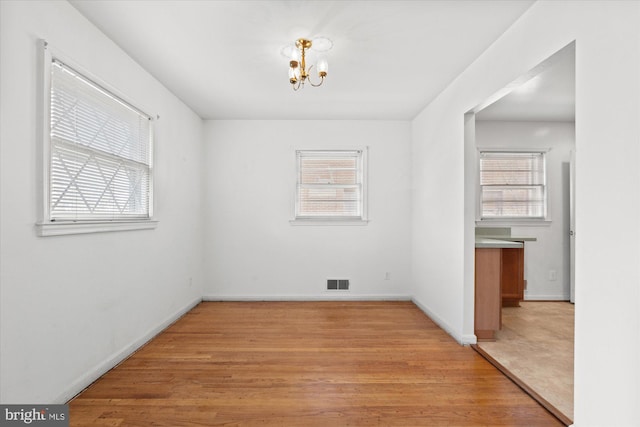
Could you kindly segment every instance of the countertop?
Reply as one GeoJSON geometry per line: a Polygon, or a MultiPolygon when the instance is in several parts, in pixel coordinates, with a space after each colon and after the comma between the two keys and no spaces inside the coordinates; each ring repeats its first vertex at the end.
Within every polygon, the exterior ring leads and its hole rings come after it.
{"type": "Polygon", "coordinates": [[[482,237],[476,236],[475,243],[475,248],[523,248],[524,244],[522,240],[517,241],[504,239],[505,238],[496,239],[483,236],[482,237]]]}
{"type": "Polygon", "coordinates": [[[505,227],[497,227],[493,228],[487,227],[477,227],[475,231],[475,248],[524,248],[524,241],[536,241],[536,237],[520,237],[511,235],[511,228],[505,227]]]}
{"type": "Polygon", "coordinates": [[[514,242],[536,241],[538,239],[534,237],[517,237],[498,235],[476,235],[476,240],[479,239],[483,239],[498,240],[514,242]]]}

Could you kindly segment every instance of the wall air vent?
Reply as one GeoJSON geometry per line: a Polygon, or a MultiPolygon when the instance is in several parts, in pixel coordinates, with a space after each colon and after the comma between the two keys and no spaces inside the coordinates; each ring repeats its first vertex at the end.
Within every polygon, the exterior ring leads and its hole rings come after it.
{"type": "Polygon", "coordinates": [[[328,279],[327,282],[327,290],[349,290],[349,279],[328,279]]]}

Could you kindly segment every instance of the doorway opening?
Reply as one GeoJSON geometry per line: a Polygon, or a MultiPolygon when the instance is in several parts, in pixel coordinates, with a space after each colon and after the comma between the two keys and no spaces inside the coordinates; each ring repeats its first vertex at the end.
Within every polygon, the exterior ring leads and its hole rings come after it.
{"type": "MultiPolygon", "coordinates": [[[[471,237],[504,233],[513,241],[521,241],[524,252],[523,285],[520,299],[515,305],[512,298],[504,305],[504,294],[500,301],[499,326],[495,333],[495,340],[479,341],[475,348],[568,426],[573,422],[573,395],[574,267],[573,249],[575,236],[573,199],[575,183],[574,172],[576,146],[575,135],[575,43],[571,43],[552,55],[541,64],[465,115],[465,171],[473,171],[466,179],[465,250],[475,265],[465,265],[468,270],[477,266],[473,252],[478,240],[471,237]],[[479,159],[481,151],[517,152],[545,152],[545,199],[547,215],[543,219],[483,218],[480,212],[480,174],[479,159]]],[[[466,300],[476,314],[479,310],[472,296],[476,288],[467,280],[466,300]]]]}

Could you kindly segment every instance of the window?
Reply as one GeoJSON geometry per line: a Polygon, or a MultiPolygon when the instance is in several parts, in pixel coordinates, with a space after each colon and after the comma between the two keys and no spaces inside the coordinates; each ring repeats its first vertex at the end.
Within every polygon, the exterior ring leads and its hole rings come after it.
{"type": "Polygon", "coordinates": [[[150,117],[92,80],[56,58],[45,55],[45,78],[51,85],[44,89],[46,115],[44,128],[45,154],[44,224],[117,222],[148,221],[152,214],[152,129],[150,117]]]}
{"type": "Polygon", "coordinates": [[[480,152],[480,219],[537,219],[544,220],[547,213],[547,198],[545,164],[545,152],[490,152],[480,152]]]}
{"type": "Polygon", "coordinates": [[[297,151],[297,162],[296,210],[295,215],[296,219],[341,219],[362,220],[366,219],[365,210],[365,151],[360,150],[352,151],[297,151]]]}

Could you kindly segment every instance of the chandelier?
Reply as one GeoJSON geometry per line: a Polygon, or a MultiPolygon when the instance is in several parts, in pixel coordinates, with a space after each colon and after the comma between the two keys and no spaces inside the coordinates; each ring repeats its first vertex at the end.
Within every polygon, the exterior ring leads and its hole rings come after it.
{"type": "Polygon", "coordinates": [[[309,82],[310,85],[317,87],[323,84],[328,71],[328,63],[325,57],[321,56],[317,58],[317,62],[307,68],[307,59],[312,59],[306,56],[310,56],[317,52],[324,52],[330,50],[333,44],[330,39],[324,38],[316,38],[312,40],[301,38],[295,41],[295,46],[292,45],[284,47],[282,53],[290,58],[289,67],[289,80],[294,91],[296,91],[304,87],[305,82],[309,82]],[[317,83],[313,82],[310,74],[314,65],[319,79],[317,83]]]}

